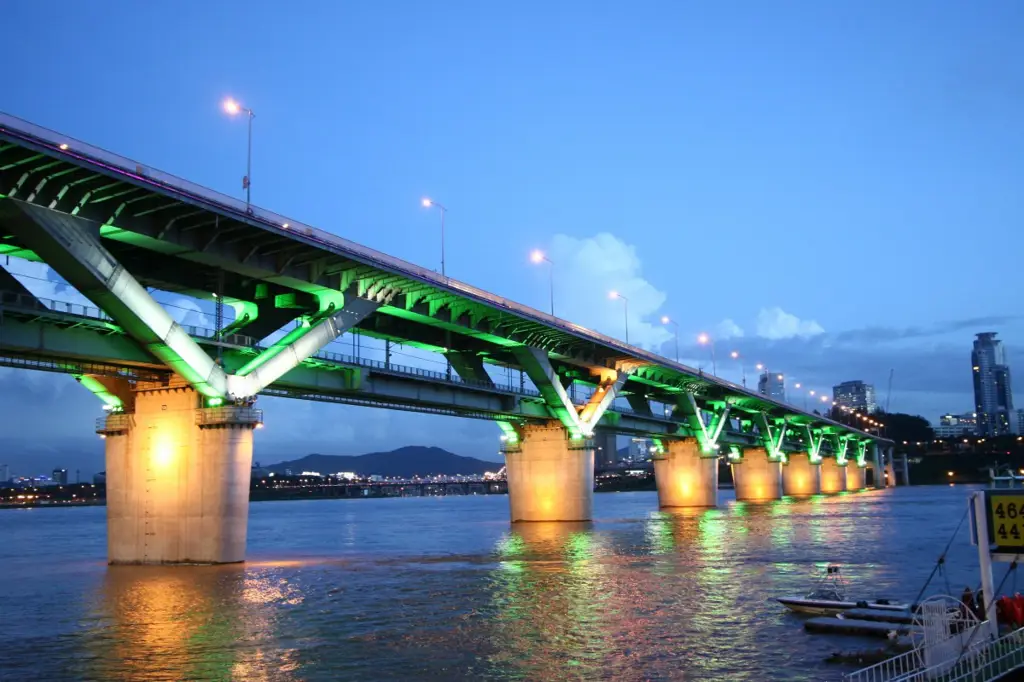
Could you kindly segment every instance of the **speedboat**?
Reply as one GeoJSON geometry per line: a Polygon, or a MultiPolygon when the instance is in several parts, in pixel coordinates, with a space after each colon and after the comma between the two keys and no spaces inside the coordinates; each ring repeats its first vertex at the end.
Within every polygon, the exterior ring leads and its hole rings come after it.
{"type": "Polygon", "coordinates": [[[851,600],[846,597],[846,585],[843,579],[838,565],[830,564],[814,588],[804,596],[794,596],[778,598],[779,602],[794,612],[817,615],[835,615],[854,608],[866,608],[898,612],[909,611],[911,605],[886,599],[866,600],[851,600]]]}

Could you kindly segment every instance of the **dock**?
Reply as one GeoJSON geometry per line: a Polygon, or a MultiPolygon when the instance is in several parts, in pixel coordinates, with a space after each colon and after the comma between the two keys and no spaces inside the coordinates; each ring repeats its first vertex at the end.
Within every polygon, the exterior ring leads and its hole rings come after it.
{"type": "Polygon", "coordinates": [[[843,612],[841,615],[842,619],[847,619],[895,623],[909,625],[913,623],[914,618],[909,611],[895,611],[882,609],[860,608],[854,608],[843,612]]]}
{"type": "Polygon", "coordinates": [[[808,632],[833,634],[842,634],[886,638],[890,638],[890,633],[894,632],[898,635],[905,635],[910,633],[912,626],[908,624],[849,618],[817,617],[805,621],[804,626],[808,632]]]}

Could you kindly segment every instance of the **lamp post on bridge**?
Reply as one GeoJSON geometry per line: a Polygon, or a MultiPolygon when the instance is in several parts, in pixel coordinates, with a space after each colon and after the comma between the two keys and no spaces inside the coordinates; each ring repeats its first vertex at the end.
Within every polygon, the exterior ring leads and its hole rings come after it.
{"type": "Polygon", "coordinates": [[[628,327],[628,299],[620,293],[614,290],[608,293],[611,299],[619,299],[623,301],[624,307],[625,335],[625,341],[627,345],[629,344],[628,327]]]}
{"type": "Polygon", "coordinates": [[[742,380],[742,384],[745,389],[747,385],[746,380],[745,369],[745,365],[738,351],[731,351],[730,357],[738,361],[741,369],[742,380]]]}
{"type": "Polygon", "coordinates": [[[243,187],[246,192],[246,212],[251,214],[251,169],[252,147],[252,124],[254,117],[252,109],[243,106],[233,98],[229,98],[224,101],[224,110],[230,115],[235,116],[242,112],[246,112],[248,124],[247,163],[246,174],[243,179],[243,187]]]}
{"type": "Polygon", "coordinates": [[[675,359],[677,363],[680,361],[679,352],[679,327],[678,323],[667,316],[663,316],[660,321],[666,325],[672,324],[674,328],[674,333],[675,359]]]}
{"type": "Polygon", "coordinates": [[[713,375],[717,377],[717,372],[715,354],[715,345],[714,340],[705,333],[700,333],[697,338],[698,343],[702,345],[706,344],[710,346],[711,357],[712,363],[713,375]]]}
{"type": "Polygon", "coordinates": [[[555,316],[554,307],[553,280],[553,275],[554,265],[544,252],[538,249],[533,251],[531,254],[531,261],[536,264],[547,262],[549,265],[549,284],[550,306],[550,312],[553,318],[555,316]]]}
{"type": "Polygon", "coordinates": [[[423,198],[421,203],[424,208],[436,207],[440,210],[441,216],[441,275],[446,278],[445,265],[445,220],[447,208],[438,202],[429,198],[423,198]]]}

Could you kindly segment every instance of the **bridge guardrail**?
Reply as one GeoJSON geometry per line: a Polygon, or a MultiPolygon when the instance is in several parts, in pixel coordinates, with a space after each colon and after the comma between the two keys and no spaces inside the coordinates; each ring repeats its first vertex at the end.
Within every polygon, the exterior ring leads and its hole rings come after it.
{"type": "Polygon", "coordinates": [[[196,410],[196,424],[200,426],[237,425],[250,425],[259,426],[263,424],[263,410],[247,406],[226,405],[215,407],[200,408],[196,410]]]}

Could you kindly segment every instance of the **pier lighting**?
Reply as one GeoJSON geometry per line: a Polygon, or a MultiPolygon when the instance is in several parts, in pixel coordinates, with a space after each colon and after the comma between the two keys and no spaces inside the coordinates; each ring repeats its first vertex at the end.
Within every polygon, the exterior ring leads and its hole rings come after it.
{"type": "Polygon", "coordinates": [[[628,329],[628,299],[618,292],[614,290],[609,292],[609,298],[614,299],[619,299],[623,301],[624,309],[625,333],[625,341],[627,345],[629,344],[628,329]]]}
{"type": "Polygon", "coordinates": [[[224,100],[223,107],[225,112],[232,116],[235,116],[243,112],[247,115],[248,127],[247,163],[246,174],[243,178],[243,188],[246,192],[246,213],[251,212],[251,169],[252,147],[252,123],[254,116],[252,109],[243,106],[236,100],[230,97],[224,100]]]}
{"type": "Polygon", "coordinates": [[[441,218],[441,275],[446,278],[445,267],[445,220],[447,209],[445,206],[430,198],[425,197],[420,201],[424,208],[436,207],[440,210],[441,218]]]}
{"type": "Polygon", "coordinates": [[[675,352],[675,359],[678,363],[680,359],[679,352],[679,345],[678,341],[679,331],[679,327],[678,323],[667,316],[663,316],[661,319],[662,325],[672,325],[674,329],[673,333],[675,352]]]}
{"type": "Polygon", "coordinates": [[[711,354],[713,375],[717,377],[717,372],[715,356],[715,347],[714,340],[705,333],[700,333],[697,338],[698,343],[702,345],[709,345],[711,354]]]}
{"type": "Polygon", "coordinates": [[[536,249],[531,252],[530,257],[531,261],[536,264],[540,264],[546,261],[549,265],[549,283],[550,305],[550,312],[553,317],[555,316],[554,307],[553,280],[553,276],[554,264],[546,255],[543,251],[536,249]]]}

